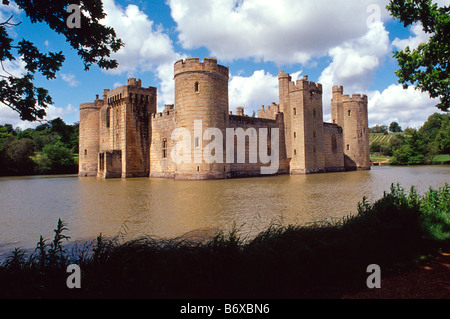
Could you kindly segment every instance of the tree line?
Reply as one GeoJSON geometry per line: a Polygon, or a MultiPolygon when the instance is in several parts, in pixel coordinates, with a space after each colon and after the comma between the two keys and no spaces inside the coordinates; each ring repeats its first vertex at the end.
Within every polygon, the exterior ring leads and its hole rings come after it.
{"type": "Polygon", "coordinates": [[[77,173],[78,169],[77,159],[78,151],[78,122],[72,125],[66,124],[60,117],[33,128],[23,130],[18,127],[14,128],[11,124],[0,125],[0,176],[6,176],[52,174],[70,174],[77,173]]]}
{"type": "MultiPolygon", "coordinates": [[[[450,114],[433,113],[419,129],[409,128],[405,129],[403,133],[399,134],[395,134],[390,138],[388,142],[375,141],[370,144],[370,153],[380,153],[386,156],[391,156],[390,164],[397,165],[410,165],[431,164],[433,159],[437,155],[446,154],[450,154],[450,114]]],[[[382,126],[378,126],[370,129],[371,132],[382,133],[376,130],[382,126]]]]}

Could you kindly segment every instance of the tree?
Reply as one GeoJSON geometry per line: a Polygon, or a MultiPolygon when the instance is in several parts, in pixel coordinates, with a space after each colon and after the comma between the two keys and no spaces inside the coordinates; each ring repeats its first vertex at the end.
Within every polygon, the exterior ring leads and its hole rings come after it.
{"type": "Polygon", "coordinates": [[[450,135],[450,116],[447,114],[443,114],[435,113],[429,117],[422,127],[418,130],[418,134],[419,134],[424,146],[423,146],[430,155],[444,154],[448,153],[449,149],[450,139],[449,141],[450,135]]]}
{"type": "MultiPolygon", "coordinates": [[[[117,38],[113,28],[102,25],[98,22],[106,16],[101,0],[61,0],[57,1],[37,0],[14,0],[18,7],[24,10],[32,23],[42,22],[46,24],[57,33],[64,35],[71,47],[75,49],[83,61],[85,70],[89,70],[91,64],[96,64],[101,68],[106,69],[117,68],[117,60],[109,59],[111,52],[117,52],[124,44],[117,38]],[[77,5],[80,13],[80,28],[71,28],[67,20],[71,14],[67,12],[69,5],[77,5]]],[[[3,70],[8,75],[0,75],[0,101],[19,113],[21,120],[34,121],[43,119],[46,114],[45,109],[53,103],[52,99],[47,90],[41,87],[34,87],[34,75],[38,72],[48,79],[55,78],[65,59],[62,51],[58,52],[41,53],[33,43],[24,39],[13,46],[13,40],[8,34],[6,27],[13,27],[17,25],[11,22],[12,16],[5,21],[0,21],[0,63],[3,70]],[[8,73],[2,62],[15,60],[13,50],[22,57],[27,73],[21,78],[8,73]]],[[[2,5],[10,5],[9,0],[2,0],[2,5]]]]}
{"type": "Polygon", "coordinates": [[[397,122],[392,122],[389,126],[389,131],[394,133],[397,132],[402,132],[402,128],[400,126],[397,122]]]}
{"type": "Polygon", "coordinates": [[[435,106],[444,111],[448,111],[450,104],[450,66],[449,62],[450,52],[450,6],[438,7],[437,4],[432,4],[432,0],[391,0],[389,4],[386,8],[390,11],[392,16],[399,19],[405,27],[418,23],[421,23],[424,32],[428,33],[430,36],[429,42],[420,44],[417,48],[412,50],[408,47],[401,51],[395,51],[393,56],[397,59],[400,69],[395,71],[399,81],[405,89],[410,85],[414,85],[423,92],[428,92],[432,98],[439,98],[441,102],[435,106]]]}
{"type": "Polygon", "coordinates": [[[372,133],[387,133],[387,126],[385,125],[380,125],[382,126],[376,125],[374,126],[370,128],[369,127],[369,132],[372,133]]]}
{"type": "Polygon", "coordinates": [[[371,143],[369,149],[370,153],[372,154],[381,152],[381,146],[382,146],[380,141],[375,141],[371,143]]]}
{"type": "Polygon", "coordinates": [[[31,158],[34,154],[34,145],[31,139],[25,138],[19,139],[12,140],[4,144],[3,147],[2,153],[4,153],[4,164],[8,166],[5,167],[6,174],[11,175],[28,175],[34,173],[34,169],[35,163],[31,158]]]}

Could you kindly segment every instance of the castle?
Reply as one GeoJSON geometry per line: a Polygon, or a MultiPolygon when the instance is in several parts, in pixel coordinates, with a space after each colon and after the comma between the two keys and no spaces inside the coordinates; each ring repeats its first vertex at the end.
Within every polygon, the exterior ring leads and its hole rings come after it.
{"type": "Polygon", "coordinates": [[[174,105],[165,105],[164,112],[157,112],[157,90],[153,87],[143,88],[140,80],[128,79],[127,85],[110,90],[105,89],[101,98],[97,97],[94,102],[80,104],[79,143],[79,176],[95,176],[103,178],[156,177],[190,180],[219,179],[261,175],[261,168],[268,164],[260,159],[254,160],[255,150],[245,143],[245,138],[250,139],[254,132],[268,132],[267,155],[275,151],[270,149],[272,136],[270,132],[278,128],[277,153],[278,159],[277,174],[303,174],[370,169],[367,95],[344,95],[342,86],[332,87],[331,116],[332,123],[323,123],[322,85],[308,81],[307,75],[293,83],[289,74],[280,71],[278,75],[279,83],[279,104],[273,103],[258,110],[257,117],[246,116],[242,107],[236,107],[236,114],[229,113],[228,91],[229,71],[227,67],[218,64],[215,58],[204,58],[203,63],[197,58],[188,58],[174,63],[175,98],[174,105]],[[177,143],[171,135],[176,128],[182,128],[194,136],[187,145],[192,146],[193,154],[209,142],[203,133],[207,128],[214,128],[225,137],[228,128],[244,129],[245,160],[238,160],[237,148],[238,138],[234,138],[233,154],[214,151],[224,158],[229,155],[234,161],[194,161],[176,162],[170,155],[177,143]],[[203,128],[198,139],[194,122],[200,120],[203,128]]]}

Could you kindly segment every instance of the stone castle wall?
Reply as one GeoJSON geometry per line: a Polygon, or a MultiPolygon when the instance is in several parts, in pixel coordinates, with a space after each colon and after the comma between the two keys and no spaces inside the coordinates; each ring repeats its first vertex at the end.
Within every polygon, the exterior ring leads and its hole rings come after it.
{"type": "Polygon", "coordinates": [[[328,123],[324,123],[323,130],[324,133],[323,138],[323,152],[325,171],[330,172],[345,171],[343,152],[343,141],[342,128],[336,124],[328,123]]]}
{"type": "Polygon", "coordinates": [[[368,100],[366,95],[354,94],[352,96],[343,94],[343,88],[337,86],[333,88],[333,97],[331,105],[332,121],[342,127],[343,131],[343,147],[346,170],[370,169],[369,135],[368,126],[368,100]]]}
{"type": "MultiPolygon", "coordinates": [[[[228,117],[229,113],[228,104],[228,68],[217,64],[217,60],[212,58],[205,58],[203,62],[199,62],[199,58],[189,58],[175,63],[174,68],[175,92],[175,105],[177,117],[176,120],[179,127],[187,128],[194,138],[194,149],[191,163],[183,163],[178,166],[175,175],[175,179],[203,179],[226,178],[226,173],[225,158],[219,163],[195,163],[194,156],[195,149],[201,150],[202,146],[206,145],[210,142],[203,139],[204,131],[208,128],[216,128],[222,131],[222,134],[225,139],[225,131],[228,126],[228,117]],[[199,136],[195,136],[194,127],[195,121],[202,121],[202,125],[203,129],[199,136]]],[[[223,140],[223,145],[225,145],[225,140],[223,140]]]]}
{"type": "Polygon", "coordinates": [[[152,131],[150,149],[150,177],[156,177],[173,178],[177,168],[175,164],[171,159],[171,155],[170,153],[173,149],[176,142],[171,139],[172,133],[177,126],[175,118],[175,112],[173,108],[166,106],[166,108],[163,112],[151,114],[151,125],[152,131]]]}
{"type": "Polygon", "coordinates": [[[243,107],[236,107],[236,115],[229,113],[228,90],[228,68],[217,64],[217,59],[207,58],[202,62],[197,58],[188,58],[174,63],[175,105],[166,105],[163,112],[157,113],[157,93],[154,87],[143,88],[141,80],[129,79],[126,85],[111,90],[105,89],[100,100],[98,95],[94,103],[80,104],[80,157],[79,176],[118,177],[159,177],[190,180],[213,179],[261,175],[261,168],[271,164],[261,163],[259,146],[255,149],[249,147],[248,141],[258,135],[261,129],[266,129],[268,134],[267,149],[271,152],[271,130],[279,129],[279,174],[303,174],[360,169],[370,169],[367,110],[367,95],[344,95],[342,86],[333,87],[333,98],[331,102],[332,123],[323,123],[322,85],[308,80],[307,75],[294,83],[288,73],[279,72],[279,104],[273,103],[258,110],[258,118],[246,116],[243,107]],[[172,159],[172,152],[179,141],[172,139],[172,134],[177,128],[186,130],[190,135],[190,163],[175,163],[172,159]],[[214,137],[203,135],[208,128],[216,128],[222,136],[223,153],[213,151],[216,161],[195,162],[199,153],[203,157],[204,146],[213,145],[214,137]],[[240,141],[235,137],[231,164],[227,159],[227,128],[247,133],[244,161],[239,163],[238,154],[240,141]],[[201,123],[202,129],[195,128],[195,123],[201,123]]]}
{"type": "Polygon", "coordinates": [[[99,116],[100,108],[98,103],[85,103],[80,105],[79,137],[79,176],[97,176],[97,170],[99,147],[99,123],[100,119],[99,116]]]}

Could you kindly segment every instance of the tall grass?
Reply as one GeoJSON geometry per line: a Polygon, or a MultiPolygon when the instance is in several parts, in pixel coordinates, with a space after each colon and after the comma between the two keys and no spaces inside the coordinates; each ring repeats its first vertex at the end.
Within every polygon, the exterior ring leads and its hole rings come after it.
{"type": "Polygon", "coordinates": [[[55,231],[55,239],[49,244],[41,237],[33,254],[29,257],[17,248],[0,268],[0,296],[4,298],[12,297],[49,298],[73,297],[96,298],[135,297],[144,298],[332,298],[364,288],[368,275],[365,270],[369,264],[378,264],[385,274],[416,265],[425,257],[450,248],[450,188],[446,185],[438,189],[430,189],[421,197],[413,187],[408,193],[398,185],[392,185],[389,192],[385,192],[382,198],[371,204],[364,198],[358,205],[356,214],[334,222],[324,222],[306,226],[292,225],[272,225],[255,237],[243,239],[235,226],[227,233],[222,232],[210,240],[201,242],[192,242],[181,239],[159,240],[149,237],[123,242],[117,238],[105,239],[101,235],[92,243],[75,251],[66,251],[62,244],[67,238],[63,233],[68,229],[60,220],[55,231]],[[68,274],[64,271],[70,263],[77,263],[82,270],[81,289],[68,289],[65,284],[68,274]]]}

